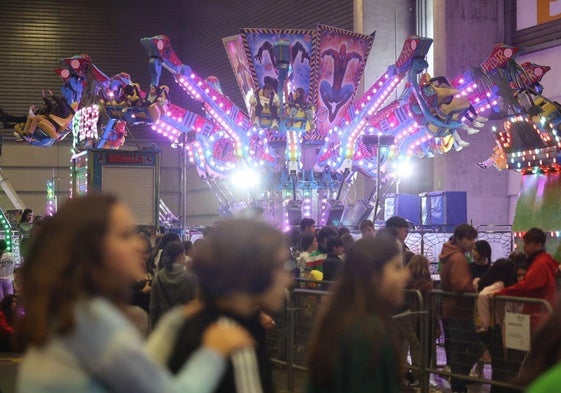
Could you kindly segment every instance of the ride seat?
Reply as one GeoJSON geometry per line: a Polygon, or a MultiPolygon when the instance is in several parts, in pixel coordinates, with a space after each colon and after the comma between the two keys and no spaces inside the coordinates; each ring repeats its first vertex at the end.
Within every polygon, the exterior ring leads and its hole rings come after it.
{"type": "Polygon", "coordinates": [[[459,94],[459,90],[452,88],[448,86],[436,87],[438,86],[432,86],[437,96],[437,100],[439,104],[441,104],[445,102],[451,97],[456,96],[454,95],[459,94]]]}
{"type": "Polygon", "coordinates": [[[67,128],[72,120],[73,116],[73,114],[69,114],[66,118],[62,118],[53,114],[48,114],[48,118],[58,126],[60,130],[63,130],[67,128]]]}
{"type": "Polygon", "coordinates": [[[448,118],[453,115],[459,113],[463,112],[469,109],[471,105],[470,101],[464,97],[460,97],[453,100],[448,104],[441,104],[438,108],[438,115],[444,118],[448,118]]]}

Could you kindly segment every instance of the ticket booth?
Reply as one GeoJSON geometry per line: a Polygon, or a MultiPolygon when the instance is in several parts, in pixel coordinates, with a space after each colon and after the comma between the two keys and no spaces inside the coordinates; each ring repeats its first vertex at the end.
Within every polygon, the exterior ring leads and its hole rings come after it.
{"type": "Polygon", "coordinates": [[[93,191],[101,191],[116,195],[132,209],[137,219],[138,225],[149,225],[158,226],[159,200],[160,150],[143,150],[131,151],[92,149],[78,153],[72,157],[71,174],[72,186],[71,193],[73,197],[86,194],[93,191]]]}

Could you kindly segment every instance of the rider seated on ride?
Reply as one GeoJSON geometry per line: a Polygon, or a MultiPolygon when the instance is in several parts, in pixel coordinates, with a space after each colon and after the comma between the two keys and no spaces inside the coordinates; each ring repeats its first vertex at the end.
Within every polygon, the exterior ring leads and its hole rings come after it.
{"type": "Polygon", "coordinates": [[[65,97],[59,97],[50,92],[51,98],[47,97],[42,91],[42,96],[44,104],[35,114],[34,105],[30,106],[27,120],[25,124],[21,123],[14,126],[18,140],[21,136],[33,134],[37,128],[44,132],[50,138],[57,139],[60,131],[64,131],[69,126],[74,114],[74,110],[68,103],[65,97]]]}
{"type": "Polygon", "coordinates": [[[143,101],[141,92],[137,83],[134,83],[123,86],[119,86],[116,93],[115,98],[112,102],[113,105],[124,106],[140,106],[143,101]]]}
{"type": "MultiPolygon", "coordinates": [[[[458,123],[460,118],[470,109],[471,103],[464,97],[454,97],[459,91],[450,87],[448,80],[443,76],[432,78],[427,72],[420,77],[420,86],[424,97],[432,114],[447,123],[454,121],[458,123]]],[[[428,130],[434,135],[440,136],[451,135],[454,141],[456,151],[469,146],[469,142],[463,141],[457,130],[458,126],[448,128],[439,126],[429,121],[427,125],[428,130]]],[[[461,127],[467,130],[469,134],[480,132],[462,123],[461,127]]]]}
{"type": "Polygon", "coordinates": [[[169,87],[165,85],[159,86],[150,85],[148,92],[145,97],[143,105],[145,106],[149,106],[155,103],[161,106],[165,106],[168,102],[168,97],[169,87]]]}
{"type": "Polygon", "coordinates": [[[148,92],[141,106],[148,107],[148,112],[152,118],[152,121],[157,121],[165,112],[167,105],[169,102],[168,95],[169,91],[169,87],[165,85],[159,86],[150,85],[148,92]]]}
{"type": "Polygon", "coordinates": [[[288,113],[289,117],[289,120],[287,124],[288,127],[293,127],[295,120],[303,120],[303,114],[309,125],[310,130],[313,130],[315,128],[314,119],[314,112],[312,104],[306,101],[306,97],[305,90],[300,87],[296,89],[294,93],[289,95],[288,102],[287,104],[289,109],[288,113]]]}
{"type": "Polygon", "coordinates": [[[463,123],[461,128],[467,131],[470,136],[479,132],[479,128],[482,128],[488,119],[477,114],[476,110],[468,99],[462,96],[458,97],[454,96],[460,92],[456,89],[451,88],[450,84],[445,77],[440,76],[431,79],[431,86],[436,91],[439,102],[437,114],[442,118],[455,121],[461,121],[462,117],[470,121],[472,126],[463,123]]]}
{"type": "Polygon", "coordinates": [[[486,169],[492,166],[499,170],[503,170],[508,168],[508,164],[506,155],[504,151],[499,145],[493,147],[493,153],[486,160],[473,164],[481,169],[486,169]]]}
{"type": "Polygon", "coordinates": [[[264,86],[255,90],[249,101],[251,106],[252,120],[253,124],[259,126],[259,125],[270,126],[270,128],[278,128],[280,100],[276,90],[278,86],[278,82],[274,79],[268,76],[264,77],[264,86]]]}
{"type": "Polygon", "coordinates": [[[446,117],[453,113],[467,110],[470,108],[471,104],[467,98],[463,97],[454,97],[460,92],[456,89],[452,88],[447,78],[440,76],[432,78],[426,73],[421,76],[420,85],[430,107],[440,116],[444,115],[446,117]]]}

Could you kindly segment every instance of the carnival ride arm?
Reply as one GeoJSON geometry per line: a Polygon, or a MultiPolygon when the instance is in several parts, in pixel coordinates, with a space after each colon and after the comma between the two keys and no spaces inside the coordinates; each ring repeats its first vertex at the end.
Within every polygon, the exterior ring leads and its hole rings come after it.
{"type": "Polygon", "coordinates": [[[401,53],[394,65],[389,66],[385,74],[380,77],[354,105],[349,107],[349,117],[353,120],[341,130],[341,135],[340,139],[346,143],[338,149],[338,157],[334,157],[329,151],[330,145],[329,141],[326,142],[319,155],[318,165],[323,166],[328,165],[338,171],[344,170],[347,161],[352,159],[355,153],[355,148],[357,139],[363,132],[368,123],[367,119],[377,113],[390,95],[397,87],[399,83],[405,76],[408,70],[414,65],[413,60],[417,58],[424,59],[432,42],[431,39],[419,37],[410,37],[405,42],[401,53]]]}

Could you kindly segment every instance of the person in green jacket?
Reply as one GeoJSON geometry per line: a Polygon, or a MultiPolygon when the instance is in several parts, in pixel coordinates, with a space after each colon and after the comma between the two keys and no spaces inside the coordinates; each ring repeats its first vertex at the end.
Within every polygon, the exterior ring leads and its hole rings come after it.
{"type": "Polygon", "coordinates": [[[403,265],[401,249],[396,241],[382,238],[361,238],[347,253],[345,262],[323,311],[319,314],[311,341],[308,361],[309,373],[308,393],[400,392],[401,370],[399,351],[400,342],[397,336],[397,329],[390,315],[391,310],[402,303],[404,299],[404,289],[409,279],[409,272],[403,265]]]}

